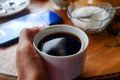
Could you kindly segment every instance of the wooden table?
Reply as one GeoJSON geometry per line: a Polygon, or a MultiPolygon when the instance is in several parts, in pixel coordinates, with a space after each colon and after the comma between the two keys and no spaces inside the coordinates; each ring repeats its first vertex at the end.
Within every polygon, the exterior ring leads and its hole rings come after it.
{"type": "MultiPolygon", "coordinates": [[[[86,55],[84,68],[80,78],[78,80],[81,78],[90,80],[86,77],[91,77],[91,79],[94,78],[96,80],[97,78],[106,77],[110,78],[109,74],[111,74],[115,75],[113,76],[118,78],[120,75],[119,76],[120,68],[120,15],[117,14],[115,18],[108,27],[108,28],[101,32],[96,34],[88,34],[88,35],[90,42],[87,50],[87,54],[86,55]],[[98,77],[93,77],[93,76],[97,76],[98,77]],[[107,76],[102,76],[105,75],[107,76]]],[[[12,16],[4,18],[0,18],[0,21],[1,23],[7,21],[24,15],[27,14],[40,11],[45,9],[49,9],[54,11],[60,15],[64,18],[64,23],[62,24],[66,24],[73,25],[67,16],[67,15],[66,11],[62,11],[54,10],[52,6],[52,3],[47,0],[31,0],[31,2],[27,9],[26,9],[23,11],[12,16]]],[[[17,43],[14,44],[6,47],[0,47],[0,54],[15,54],[16,52],[17,43]]],[[[103,80],[102,78],[101,80],[103,80]]]]}

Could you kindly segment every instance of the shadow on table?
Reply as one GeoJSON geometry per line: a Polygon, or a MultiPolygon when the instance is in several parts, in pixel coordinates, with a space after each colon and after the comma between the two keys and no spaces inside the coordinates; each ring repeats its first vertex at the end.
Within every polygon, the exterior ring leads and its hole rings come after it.
{"type": "Polygon", "coordinates": [[[73,80],[120,80],[120,72],[116,72],[118,73],[114,73],[105,75],[96,76],[90,77],[84,77],[80,76],[77,78],[73,80]]]}
{"type": "Polygon", "coordinates": [[[30,10],[26,8],[27,9],[23,9],[25,10],[19,12],[12,15],[7,16],[3,17],[0,17],[0,19],[2,19],[4,23],[4,20],[7,21],[21,17],[26,15],[30,13],[30,10]]]}

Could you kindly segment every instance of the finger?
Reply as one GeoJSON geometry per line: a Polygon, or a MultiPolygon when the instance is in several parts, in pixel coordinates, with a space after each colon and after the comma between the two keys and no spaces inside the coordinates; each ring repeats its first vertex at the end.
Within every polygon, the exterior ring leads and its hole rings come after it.
{"type": "Polygon", "coordinates": [[[26,28],[22,30],[20,34],[19,43],[22,43],[25,42],[23,43],[32,42],[33,38],[34,37],[36,33],[40,31],[40,28],[36,27],[34,28],[26,28]]]}
{"type": "Polygon", "coordinates": [[[32,40],[34,36],[37,32],[40,31],[40,28],[36,27],[35,28],[26,28],[22,30],[20,34],[19,43],[17,48],[17,56],[19,56],[18,58],[21,56],[21,57],[25,57],[29,55],[30,56],[30,55],[34,55],[33,53],[35,53],[35,51],[32,44],[32,40]],[[30,50],[33,51],[31,52],[32,54],[27,54],[30,53],[30,50]],[[26,53],[26,54],[22,54],[22,53],[26,53]],[[32,52],[34,52],[32,53],[32,52]],[[23,56],[24,55],[24,56],[23,56]]]}
{"type": "Polygon", "coordinates": [[[33,38],[37,32],[38,32],[43,28],[37,27],[33,28],[31,28],[32,35],[31,38],[33,38]]]}

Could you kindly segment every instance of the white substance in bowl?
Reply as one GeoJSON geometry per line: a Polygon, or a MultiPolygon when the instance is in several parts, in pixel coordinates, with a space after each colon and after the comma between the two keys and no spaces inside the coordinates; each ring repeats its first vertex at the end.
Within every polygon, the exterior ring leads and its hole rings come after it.
{"type": "Polygon", "coordinates": [[[93,6],[88,6],[84,7],[75,9],[71,14],[72,18],[73,19],[71,19],[74,24],[78,27],[79,25],[79,28],[83,29],[84,31],[87,30],[92,30],[90,31],[99,30],[103,30],[105,26],[109,23],[111,19],[110,18],[109,19],[110,15],[105,9],[99,7],[93,6]]]}

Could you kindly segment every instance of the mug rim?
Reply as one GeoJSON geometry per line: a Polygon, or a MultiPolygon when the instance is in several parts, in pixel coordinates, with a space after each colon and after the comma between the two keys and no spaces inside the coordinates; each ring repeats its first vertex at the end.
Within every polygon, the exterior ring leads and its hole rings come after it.
{"type": "MultiPolygon", "coordinates": [[[[34,36],[33,43],[34,48],[37,50],[39,54],[45,55],[49,57],[56,58],[63,58],[72,57],[77,55],[85,51],[89,43],[89,41],[88,37],[86,33],[80,29],[70,25],[59,24],[61,25],[53,25],[45,28],[40,31],[34,36]],[[86,39],[86,43],[84,45],[83,43],[80,49],[77,53],[71,55],[63,56],[59,56],[49,55],[44,52],[40,51],[37,47],[37,44],[35,42],[36,39],[39,34],[44,31],[50,29],[60,28],[63,27],[63,28],[66,27],[73,28],[71,29],[80,30],[78,31],[84,35],[86,39]],[[82,48],[83,48],[83,49],[82,50],[82,48]]],[[[75,34],[75,35],[79,37],[81,41],[81,38],[81,37],[75,34]]],[[[70,31],[69,33],[71,33],[70,31]]],[[[56,33],[56,32],[55,31],[55,33],[56,33]]],[[[85,41],[84,40],[84,42],[85,42],[85,41]]],[[[81,42],[81,43],[82,43],[83,42],[81,42]]]]}

